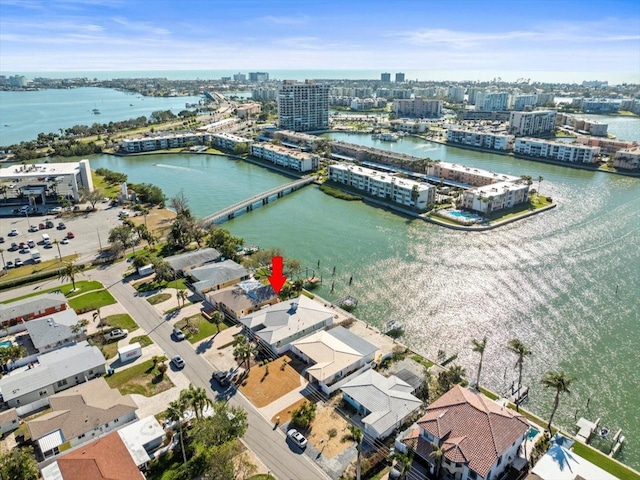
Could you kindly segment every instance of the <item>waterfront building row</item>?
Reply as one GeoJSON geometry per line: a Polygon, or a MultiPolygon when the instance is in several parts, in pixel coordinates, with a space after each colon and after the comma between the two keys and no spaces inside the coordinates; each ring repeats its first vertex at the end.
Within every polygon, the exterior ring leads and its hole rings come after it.
{"type": "Polygon", "coordinates": [[[483,213],[489,213],[500,210],[513,207],[517,205],[528,201],[528,198],[530,186],[524,181],[519,180],[515,181],[505,181],[468,189],[463,194],[462,208],[477,211],[483,213]]]}
{"type": "Polygon", "coordinates": [[[632,148],[638,145],[633,142],[613,139],[601,138],[596,138],[589,136],[579,136],[577,139],[577,143],[594,147],[598,147],[601,149],[601,153],[606,154],[611,154],[620,150],[632,148]]]}
{"type": "Polygon", "coordinates": [[[392,201],[401,205],[420,210],[426,210],[428,205],[435,202],[436,187],[427,183],[399,177],[391,173],[383,172],[352,164],[340,163],[329,166],[329,179],[333,181],[367,193],[371,196],[392,201]]]}
{"type": "Polygon", "coordinates": [[[557,111],[543,110],[542,111],[524,112],[511,112],[509,118],[509,132],[514,135],[519,136],[542,136],[551,135],[555,130],[557,111]]]}
{"type": "Polygon", "coordinates": [[[241,144],[245,144],[249,146],[253,143],[253,140],[245,137],[243,137],[229,133],[223,132],[224,133],[213,134],[212,139],[213,145],[220,148],[228,150],[234,150],[237,145],[241,144]]]}
{"type": "Polygon", "coordinates": [[[291,169],[300,172],[316,171],[319,167],[320,157],[315,154],[303,152],[295,149],[273,144],[266,142],[252,144],[250,149],[251,155],[268,161],[276,165],[291,169]]]}
{"type": "Polygon", "coordinates": [[[607,136],[608,125],[604,123],[593,120],[578,117],[564,113],[558,113],[556,119],[556,125],[560,125],[569,127],[579,133],[605,137],[607,136]]]}
{"type": "Polygon", "coordinates": [[[515,138],[513,135],[500,134],[468,130],[457,128],[451,128],[447,130],[447,142],[470,146],[478,148],[489,149],[504,151],[511,149],[515,138]]]}
{"type": "Polygon", "coordinates": [[[515,143],[514,150],[514,155],[522,155],[541,158],[570,163],[594,163],[600,152],[599,147],[592,147],[579,144],[571,144],[560,142],[530,138],[518,138],[515,143]]]}
{"type": "Polygon", "coordinates": [[[633,146],[635,147],[623,149],[616,152],[614,157],[613,162],[614,167],[628,169],[640,169],[640,146],[633,146]]]}
{"type": "Polygon", "coordinates": [[[439,100],[430,100],[419,97],[411,99],[405,99],[395,100],[393,105],[395,115],[398,117],[415,117],[419,118],[428,117],[442,117],[443,101],[439,100]]]}
{"type": "Polygon", "coordinates": [[[174,148],[179,148],[196,145],[208,145],[211,141],[212,135],[208,133],[202,133],[191,133],[171,134],[143,137],[128,139],[123,139],[120,144],[120,149],[127,153],[135,153],[174,148]]]}

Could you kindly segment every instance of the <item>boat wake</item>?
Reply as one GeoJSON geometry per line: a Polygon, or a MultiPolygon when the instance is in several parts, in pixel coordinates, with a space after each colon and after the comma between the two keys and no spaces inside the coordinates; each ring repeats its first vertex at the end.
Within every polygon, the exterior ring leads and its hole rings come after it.
{"type": "Polygon", "coordinates": [[[203,173],[198,170],[192,168],[180,166],[171,165],[163,164],[154,164],[155,167],[166,168],[170,169],[188,171],[201,173],[203,173]]]}

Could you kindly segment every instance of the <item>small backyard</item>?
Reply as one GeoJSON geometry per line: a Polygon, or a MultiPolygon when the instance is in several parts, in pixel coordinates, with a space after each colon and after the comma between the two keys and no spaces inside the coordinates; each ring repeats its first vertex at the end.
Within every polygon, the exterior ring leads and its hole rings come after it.
{"type": "Polygon", "coordinates": [[[122,395],[131,394],[138,394],[146,397],[150,397],[172,388],[174,385],[165,373],[160,371],[167,366],[166,358],[162,357],[156,362],[149,360],[125,369],[119,371],[110,376],[105,377],[110,387],[118,389],[122,395]]]}

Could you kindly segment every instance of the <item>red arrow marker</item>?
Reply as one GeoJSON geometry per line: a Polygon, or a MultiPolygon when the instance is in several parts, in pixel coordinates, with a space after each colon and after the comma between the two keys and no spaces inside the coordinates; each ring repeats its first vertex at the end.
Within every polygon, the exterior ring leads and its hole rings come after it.
{"type": "Polygon", "coordinates": [[[270,283],[276,294],[280,292],[287,279],[283,274],[283,258],[279,256],[274,256],[276,257],[272,257],[272,275],[268,277],[270,283]]]}

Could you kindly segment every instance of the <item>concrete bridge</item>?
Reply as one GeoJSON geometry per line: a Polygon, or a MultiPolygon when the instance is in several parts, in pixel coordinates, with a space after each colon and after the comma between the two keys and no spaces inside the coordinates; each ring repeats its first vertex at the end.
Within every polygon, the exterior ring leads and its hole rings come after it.
{"type": "Polygon", "coordinates": [[[233,219],[235,215],[243,211],[249,212],[258,207],[269,203],[272,198],[274,200],[299,189],[314,182],[318,178],[311,176],[296,180],[251,197],[247,199],[220,210],[204,218],[201,223],[205,226],[222,223],[227,220],[233,219]]]}

